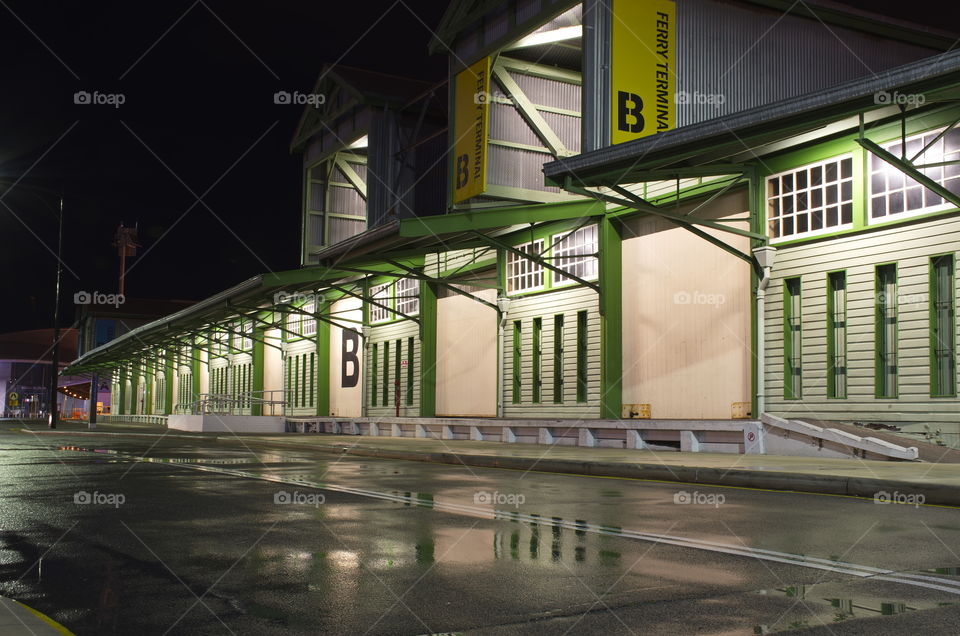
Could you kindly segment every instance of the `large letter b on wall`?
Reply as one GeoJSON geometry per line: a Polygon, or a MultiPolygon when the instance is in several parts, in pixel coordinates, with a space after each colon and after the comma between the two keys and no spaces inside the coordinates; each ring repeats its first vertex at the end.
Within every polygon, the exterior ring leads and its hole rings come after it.
{"type": "Polygon", "coordinates": [[[624,91],[618,91],[618,129],[623,132],[638,133],[644,129],[644,118],[642,114],[643,102],[641,98],[635,94],[624,91]],[[634,122],[628,122],[629,117],[634,118],[634,122]]]}
{"type": "Polygon", "coordinates": [[[342,330],[341,375],[341,387],[346,388],[356,387],[359,380],[360,367],[358,354],[359,348],[359,336],[356,332],[345,329],[342,330]]]}

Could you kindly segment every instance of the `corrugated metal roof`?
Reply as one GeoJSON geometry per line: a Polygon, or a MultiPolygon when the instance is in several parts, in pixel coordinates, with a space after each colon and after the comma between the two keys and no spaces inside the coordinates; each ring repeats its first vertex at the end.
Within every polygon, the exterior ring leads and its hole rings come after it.
{"type": "Polygon", "coordinates": [[[955,50],[807,95],[788,99],[725,116],[545,164],[543,170],[548,179],[561,184],[567,177],[574,178],[579,185],[601,185],[599,177],[614,170],[623,170],[619,183],[630,183],[630,172],[676,165],[697,165],[695,157],[707,151],[715,155],[720,145],[729,144],[741,152],[747,149],[745,141],[762,134],[785,137],[822,126],[827,121],[849,115],[885,107],[884,103],[877,103],[876,96],[880,91],[916,94],[960,83],[960,50],[955,50]]]}

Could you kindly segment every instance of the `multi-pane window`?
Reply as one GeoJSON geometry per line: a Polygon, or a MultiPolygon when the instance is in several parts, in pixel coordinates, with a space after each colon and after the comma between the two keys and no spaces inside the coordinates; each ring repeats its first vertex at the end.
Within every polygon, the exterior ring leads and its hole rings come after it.
{"type": "Polygon", "coordinates": [[[558,404],[563,402],[564,340],[564,314],[558,314],[554,316],[554,349],[553,372],[553,402],[558,404]]]}
{"type": "Polygon", "coordinates": [[[517,404],[521,403],[522,377],[521,362],[522,364],[522,324],[519,320],[513,322],[512,377],[512,403],[517,404]]]}
{"type": "Polygon", "coordinates": [[[232,330],[231,337],[232,335],[232,348],[236,351],[240,351],[244,349],[244,332],[243,334],[244,326],[244,322],[238,320],[236,323],[232,323],[229,328],[232,330]]]}
{"type": "Polygon", "coordinates": [[[802,343],[801,285],[800,277],[785,280],[784,293],[784,397],[788,399],[799,399],[802,394],[802,367],[801,363],[802,343]]]}
{"type": "Polygon", "coordinates": [[[316,318],[311,314],[315,314],[316,303],[311,301],[300,308],[303,313],[301,316],[301,334],[306,337],[315,335],[317,330],[317,323],[316,318]]]}
{"type": "Polygon", "coordinates": [[[956,395],[956,316],[954,292],[955,286],[955,261],[953,255],[945,255],[932,258],[931,264],[931,395],[939,397],[951,397],[956,395]]]}
{"type": "MultiPolygon", "coordinates": [[[[555,244],[552,251],[553,259],[552,264],[570,274],[586,280],[596,278],[598,266],[597,261],[597,225],[591,225],[567,234],[555,244]]],[[[563,284],[572,282],[572,279],[558,272],[554,272],[553,279],[554,284],[563,284]]]]}
{"type": "Polygon", "coordinates": [[[876,343],[876,396],[880,398],[892,398],[897,396],[897,387],[898,363],[897,359],[898,329],[897,302],[897,276],[895,263],[876,267],[876,343]]]}
{"type": "Polygon", "coordinates": [[[413,390],[415,377],[414,374],[414,349],[415,343],[413,337],[408,337],[407,342],[407,369],[407,378],[406,405],[410,406],[414,404],[414,394],[413,390]]]}
{"type": "Polygon", "coordinates": [[[389,295],[391,283],[384,283],[370,288],[369,297],[377,304],[369,303],[369,317],[371,323],[387,321],[390,317],[389,302],[390,300],[389,295]]]}
{"type": "Polygon", "coordinates": [[[532,400],[535,404],[541,402],[542,376],[542,318],[538,318],[533,319],[532,340],[532,400]]]}
{"type": "Polygon", "coordinates": [[[254,326],[252,320],[241,321],[240,330],[243,335],[241,342],[242,351],[248,351],[252,350],[253,342],[252,338],[254,326]]]}
{"type": "Polygon", "coordinates": [[[847,398],[847,353],[846,349],[847,339],[846,294],[846,273],[842,271],[828,273],[827,320],[827,338],[828,398],[847,398]]]}
{"type": "Polygon", "coordinates": [[[395,284],[396,292],[396,309],[401,314],[413,316],[419,313],[419,280],[408,278],[397,279],[395,284]]]}
{"type": "Polygon", "coordinates": [[[286,315],[286,321],[287,338],[298,338],[301,336],[300,321],[300,314],[295,310],[291,308],[286,315]]]}
{"type": "MultiPolygon", "coordinates": [[[[869,173],[870,185],[870,210],[869,217],[871,221],[880,221],[953,207],[938,195],[906,176],[903,172],[874,155],[870,155],[869,173]]],[[[954,129],[941,136],[942,130],[931,131],[906,138],[906,147],[899,139],[883,145],[884,149],[898,157],[903,157],[919,166],[931,164],[921,170],[923,174],[955,194],[960,194],[960,164],[948,165],[931,165],[960,160],[960,130],[954,129]]]]}
{"type": "MultiPolygon", "coordinates": [[[[544,288],[544,269],[541,263],[511,251],[507,255],[507,269],[506,276],[508,293],[538,290],[544,288]]],[[[538,257],[543,253],[544,239],[538,239],[516,247],[518,251],[526,255],[538,257]]]]}
{"type": "Polygon", "coordinates": [[[851,156],[835,158],[767,177],[768,227],[771,239],[787,240],[795,237],[816,235],[853,226],[853,161],[851,156]]]}
{"type": "Polygon", "coordinates": [[[588,378],[588,315],[586,311],[579,311],[577,316],[577,402],[587,402],[588,378]]]}

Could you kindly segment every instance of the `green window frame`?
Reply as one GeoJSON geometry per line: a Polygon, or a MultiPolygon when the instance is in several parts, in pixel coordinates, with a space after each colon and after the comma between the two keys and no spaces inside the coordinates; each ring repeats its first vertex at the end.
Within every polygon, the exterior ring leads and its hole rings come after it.
{"type": "Polygon", "coordinates": [[[802,399],[802,290],[801,279],[796,277],[784,280],[784,375],[784,399],[802,399]]]}
{"type": "Polygon", "coordinates": [[[847,311],[846,307],[847,293],[846,271],[835,271],[827,274],[827,340],[828,398],[839,399],[847,398],[847,311]]]}
{"type": "Polygon", "coordinates": [[[407,344],[407,376],[406,380],[407,384],[406,391],[406,398],[405,402],[407,406],[412,406],[414,402],[414,353],[415,342],[413,337],[408,337],[407,344]]]}
{"type": "Polygon", "coordinates": [[[875,346],[876,358],[875,393],[877,398],[896,398],[898,394],[898,318],[897,295],[897,267],[895,263],[877,265],[875,272],[875,305],[876,309],[875,346]]]}
{"type": "Polygon", "coordinates": [[[521,397],[522,381],[521,372],[522,352],[521,348],[522,344],[522,322],[516,319],[513,323],[512,378],[512,403],[517,404],[521,403],[521,397]]]}
{"type": "Polygon", "coordinates": [[[563,357],[564,321],[564,314],[558,314],[554,316],[554,336],[553,369],[553,402],[556,404],[563,404],[563,399],[564,361],[563,357]]]}
{"type": "Polygon", "coordinates": [[[542,395],[542,318],[538,317],[533,319],[532,336],[532,399],[533,403],[540,403],[542,395]]]}
{"type": "Polygon", "coordinates": [[[373,343],[371,359],[372,363],[371,368],[371,405],[376,407],[377,403],[379,370],[378,371],[379,361],[379,343],[373,343]]]}
{"type": "Polygon", "coordinates": [[[955,259],[953,253],[930,258],[930,361],[931,397],[957,397],[956,365],[956,314],[955,291],[956,287],[955,268],[955,259]]]}
{"type": "Polygon", "coordinates": [[[583,403],[587,402],[588,387],[588,311],[579,311],[577,317],[577,403],[583,403]]]}
{"type": "Polygon", "coordinates": [[[383,361],[382,370],[383,374],[382,381],[383,385],[382,390],[382,400],[381,404],[386,407],[389,403],[389,372],[390,350],[390,341],[383,341],[383,361]]]}
{"type": "Polygon", "coordinates": [[[394,376],[395,391],[396,395],[394,397],[395,403],[398,402],[399,398],[401,372],[402,344],[402,339],[396,339],[395,344],[394,376]]]}
{"type": "Polygon", "coordinates": [[[309,381],[310,385],[309,390],[309,406],[314,408],[316,401],[316,352],[310,352],[310,368],[309,381]]]}

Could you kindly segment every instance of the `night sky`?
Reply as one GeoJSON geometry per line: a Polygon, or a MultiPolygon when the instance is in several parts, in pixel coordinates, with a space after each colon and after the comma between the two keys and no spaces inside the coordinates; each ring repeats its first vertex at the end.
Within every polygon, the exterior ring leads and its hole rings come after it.
{"type": "MultiPolygon", "coordinates": [[[[142,248],[127,278],[127,296],[199,300],[258,273],[299,266],[301,186],[300,157],[289,154],[289,144],[303,107],[273,103],[276,91],[310,91],[324,63],[335,62],[436,82],[445,77],[446,57],[427,55],[430,32],[439,23],[447,2],[431,0],[367,2],[293,1],[246,3],[208,0],[191,3],[1,1],[0,8],[0,64],[4,70],[0,101],[0,310],[0,332],[52,325],[57,203],[61,191],[65,197],[64,264],[61,323],[69,326],[74,317],[73,292],[116,292],[119,262],[111,242],[118,223],[139,224],[142,248]],[[76,92],[124,95],[123,105],[73,103],[76,92]]],[[[919,9],[939,3],[858,3],[874,11],[941,27],[950,23],[943,10],[924,12],[919,9]]]]}
{"type": "Polygon", "coordinates": [[[274,104],[275,91],[309,93],[324,63],[335,62],[437,82],[445,77],[446,59],[428,55],[429,27],[436,28],[445,7],[443,2],[223,2],[27,2],[0,3],[0,58],[4,72],[0,100],[0,253],[3,265],[0,281],[0,332],[52,326],[58,198],[64,193],[63,286],[61,324],[74,321],[74,291],[116,293],[119,262],[111,241],[118,223],[139,223],[141,250],[126,280],[127,296],[199,300],[258,273],[299,266],[301,159],[288,151],[303,106],[274,104]],[[122,106],[73,103],[76,91],[125,95],[122,106]]]}

